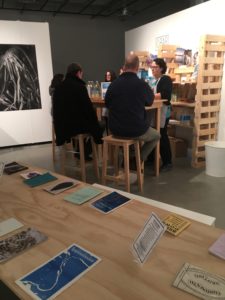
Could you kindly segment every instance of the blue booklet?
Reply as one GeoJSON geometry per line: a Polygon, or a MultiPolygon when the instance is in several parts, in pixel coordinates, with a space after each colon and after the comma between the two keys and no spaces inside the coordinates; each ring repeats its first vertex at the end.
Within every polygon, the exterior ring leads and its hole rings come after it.
{"type": "Polygon", "coordinates": [[[48,172],[28,179],[23,180],[25,181],[23,182],[31,187],[35,187],[49,182],[57,179],[58,178],[54,176],[48,172]]]}
{"type": "Polygon", "coordinates": [[[71,246],[59,253],[53,258],[37,268],[26,275],[15,281],[21,288],[35,299],[45,300],[54,298],[73,283],[81,277],[98,263],[102,260],[95,255],[76,244],[72,244],[71,246]]]}
{"type": "Polygon", "coordinates": [[[127,197],[120,194],[116,192],[113,192],[91,203],[91,207],[92,206],[100,211],[104,213],[108,213],[123,205],[129,201],[131,200],[127,197]]]}

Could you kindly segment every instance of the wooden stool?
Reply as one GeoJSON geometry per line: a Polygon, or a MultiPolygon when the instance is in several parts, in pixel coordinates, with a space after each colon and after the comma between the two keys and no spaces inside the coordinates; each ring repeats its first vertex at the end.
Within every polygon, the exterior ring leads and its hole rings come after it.
{"type": "Polygon", "coordinates": [[[80,160],[80,164],[81,178],[83,182],[86,182],[86,166],[84,150],[84,142],[85,138],[89,138],[91,139],[92,151],[92,160],[95,173],[95,174],[98,179],[100,178],[99,173],[98,163],[97,146],[94,141],[92,136],[88,134],[79,134],[74,137],[72,137],[71,142],[63,145],[61,153],[61,171],[64,175],[65,173],[65,162],[66,152],[70,152],[73,154],[73,158],[75,152],[73,148],[73,141],[75,144],[78,143],[79,147],[80,160]]]}
{"type": "Polygon", "coordinates": [[[139,189],[142,193],[143,187],[143,175],[142,171],[144,166],[141,166],[140,151],[140,145],[138,140],[118,138],[111,135],[103,138],[103,153],[102,176],[102,182],[105,186],[106,180],[110,180],[116,182],[123,180],[125,180],[125,187],[127,192],[130,192],[130,180],[129,157],[129,147],[134,144],[135,150],[135,155],[137,171],[136,171],[139,189]],[[114,146],[114,175],[107,175],[107,167],[109,159],[109,146],[114,146]],[[118,158],[119,156],[119,147],[123,147],[124,169],[124,175],[119,174],[118,158]],[[122,180],[122,176],[124,177],[122,180]]]}

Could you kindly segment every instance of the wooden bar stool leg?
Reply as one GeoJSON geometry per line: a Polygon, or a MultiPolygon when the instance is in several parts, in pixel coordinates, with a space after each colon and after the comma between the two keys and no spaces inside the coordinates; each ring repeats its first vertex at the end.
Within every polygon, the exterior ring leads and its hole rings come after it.
{"type": "Polygon", "coordinates": [[[127,144],[123,146],[124,156],[124,164],[125,180],[125,187],[127,192],[130,192],[130,179],[129,162],[129,147],[127,144]]]}
{"type": "Polygon", "coordinates": [[[108,157],[108,143],[105,141],[104,140],[103,147],[103,153],[102,168],[102,184],[105,185],[106,183],[106,175],[107,171],[108,157]]]}
{"type": "Polygon", "coordinates": [[[97,146],[94,141],[92,137],[91,138],[92,151],[93,159],[93,165],[95,173],[95,174],[99,181],[100,176],[99,175],[98,160],[97,150],[97,146]]]}
{"type": "Polygon", "coordinates": [[[86,182],[86,173],[85,164],[84,147],[84,138],[82,134],[79,134],[78,137],[79,143],[80,159],[81,174],[81,178],[83,182],[86,182]]]}
{"type": "Polygon", "coordinates": [[[135,155],[137,171],[137,174],[138,186],[141,193],[143,190],[143,186],[144,174],[142,174],[142,170],[140,154],[140,149],[139,142],[138,142],[134,144],[135,148],[135,155]]]}
{"type": "Polygon", "coordinates": [[[55,133],[53,123],[52,125],[52,155],[53,161],[56,161],[56,148],[55,137],[55,133]]]}
{"type": "Polygon", "coordinates": [[[63,174],[64,176],[65,172],[65,164],[66,148],[66,144],[65,144],[61,146],[60,147],[60,164],[61,174],[63,174]]]}

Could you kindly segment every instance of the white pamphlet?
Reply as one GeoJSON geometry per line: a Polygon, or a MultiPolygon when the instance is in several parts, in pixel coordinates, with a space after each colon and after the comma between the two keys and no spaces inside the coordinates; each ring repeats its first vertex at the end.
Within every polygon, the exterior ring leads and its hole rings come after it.
{"type": "Polygon", "coordinates": [[[10,218],[5,220],[1,222],[0,223],[0,237],[11,232],[24,226],[24,225],[14,218],[10,218]]]}
{"type": "Polygon", "coordinates": [[[149,218],[146,222],[142,230],[138,235],[134,242],[132,247],[134,254],[137,258],[140,263],[144,263],[147,259],[149,255],[163,234],[166,230],[167,226],[163,223],[155,213],[152,213],[149,218]]]}

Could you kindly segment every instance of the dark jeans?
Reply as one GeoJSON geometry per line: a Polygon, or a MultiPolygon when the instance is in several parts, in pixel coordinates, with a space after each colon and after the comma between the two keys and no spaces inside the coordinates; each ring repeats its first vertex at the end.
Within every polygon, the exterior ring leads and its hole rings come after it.
{"type": "Polygon", "coordinates": [[[169,121],[170,118],[167,118],[165,124],[164,128],[161,128],[160,131],[161,136],[160,143],[160,154],[162,161],[163,165],[170,164],[172,163],[172,159],[170,143],[167,132],[167,128],[169,121]]]}

